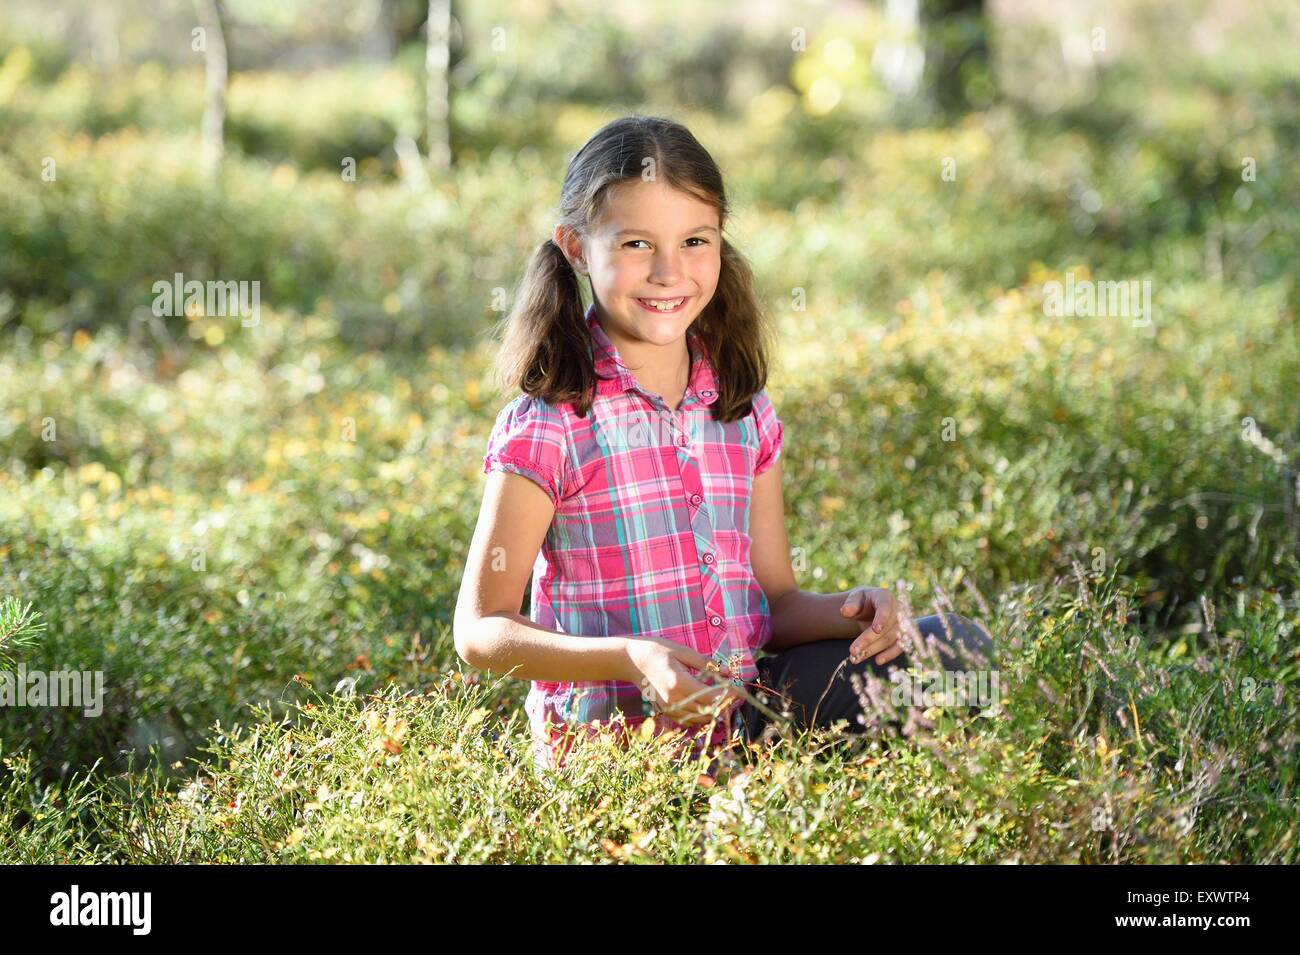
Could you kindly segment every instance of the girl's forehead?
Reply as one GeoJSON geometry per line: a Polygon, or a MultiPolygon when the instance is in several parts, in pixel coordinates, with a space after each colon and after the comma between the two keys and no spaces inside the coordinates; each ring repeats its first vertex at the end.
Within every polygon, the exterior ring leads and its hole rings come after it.
{"type": "Polygon", "coordinates": [[[716,205],[690,193],[665,184],[645,182],[638,179],[618,184],[610,189],[590,230],[594,233],[607,233],[652,226],[656,220],[665,221],[690,218],[689,228],[706,225],[717,226],[722,216],[716,205]]]}

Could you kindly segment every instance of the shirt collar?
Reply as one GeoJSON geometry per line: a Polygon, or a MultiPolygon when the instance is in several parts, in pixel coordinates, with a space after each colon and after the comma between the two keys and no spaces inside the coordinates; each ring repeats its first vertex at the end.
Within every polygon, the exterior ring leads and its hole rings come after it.
{"type": "MultiPolygon", "coordinates": [[[[594,303],[588,307],[585,318],[591,337],[591,351],[597,376],[597,394],[616,394],[635,389],[648,396],[620,357],[615,346],[597,320],[594,303]]],[[[712,364],[693,325],[686,333],[691,365],[685,399],[693,394],[706,405],[713,405],[718,396],[716,380],[712,364]]]]}

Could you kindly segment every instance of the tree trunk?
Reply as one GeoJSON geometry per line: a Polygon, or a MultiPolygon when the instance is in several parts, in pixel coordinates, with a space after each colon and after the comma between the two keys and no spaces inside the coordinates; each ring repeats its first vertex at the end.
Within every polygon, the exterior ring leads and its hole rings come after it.
{"type": "Polygon", "coordinates": [[[361,44],[362,55],[367,58],[387,63],[391,61],[397,49],[395,0],[380,0],[374,17],[370,23],[361,44]]]}
{"type": "Polygon", "coordinates": [[[426,147],[430,171],[435,177],[450,170],[452,160],[450,120],[450,86],[449,79],[452,0],[429,0],[426,34],[426,147]]]}
{"type": "Polygon", "coordinates": [[[205,173],[213,179],[218,175],[224,152],[224,124],[228,78],[228,65],[223,23],[224,13],[221,0],[195,0],[198,17],[204,33],[205,81],[205,97],[202,121],[202,163],[205,173]]]}

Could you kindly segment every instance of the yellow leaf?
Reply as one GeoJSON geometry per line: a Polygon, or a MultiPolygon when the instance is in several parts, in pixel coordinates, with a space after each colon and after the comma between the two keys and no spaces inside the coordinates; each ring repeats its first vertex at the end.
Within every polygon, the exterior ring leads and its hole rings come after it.
{"type": "Polygon", "coordinates": [[[94,483],[99,483],[107,471],[103,464],[96,462],[91,462],[78,468],[78,477],[81,482],[89,484],[94,483]]]}
{"type": "Polygon", "coordinates": [[[819,509],[822,516],[827,517],[832,515],[843,507],[845,502],[843,498],[832,496],[823,496],[820,501],[820,505],[819,509]]]}

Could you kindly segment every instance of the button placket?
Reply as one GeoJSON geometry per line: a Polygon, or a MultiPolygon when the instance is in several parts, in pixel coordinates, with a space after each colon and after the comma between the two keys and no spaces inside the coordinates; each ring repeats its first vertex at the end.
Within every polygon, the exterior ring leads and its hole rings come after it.
{"type": "Polygon", "coordinates": [[[702,507],[704,499],[700,471],[700,459],[689,454],[678,454],[678,460],[684,493],[691,507],[688,511],[698,561],[696,565],[699,577],[703,607],[705,615],[708,652],[716,650],[727,638],[726,609],[723,589],[716,571],[716,545],[713,527],[706,509],[702,507]]]}
{"type": "Polygon", "coordinates": [[[683,447],[686,443],[686,432],[683,425],[684,411],[670,412],[671,443],[678,448],[683,447]]]}

